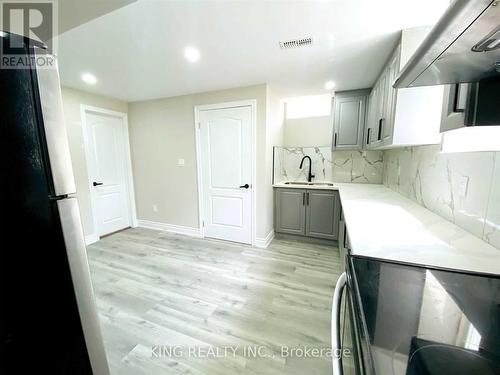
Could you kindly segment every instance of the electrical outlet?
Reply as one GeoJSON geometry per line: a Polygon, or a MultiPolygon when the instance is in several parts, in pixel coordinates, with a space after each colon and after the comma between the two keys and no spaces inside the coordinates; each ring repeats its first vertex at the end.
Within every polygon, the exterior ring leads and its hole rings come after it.
{"type": "Polygon", "coordinates": [[[158,212],[158,208],[156,204],[155,204],[152,206],[153,212],[157,213],[155,212],[158,212]]]}
{"type": "Polygon", "coordinates": [[[185,159],[178,159],[177,164],[177,166],[182,167],[186,166],[185,165],[185,159]]]}
{"type": "Polygon", "coordinates": [[[458,189],[459,187],[459,195],[462,197],[466,197],[468,189],[469,177],[467,176],[461,176],[459,180],[459,184],[458,189]]]}

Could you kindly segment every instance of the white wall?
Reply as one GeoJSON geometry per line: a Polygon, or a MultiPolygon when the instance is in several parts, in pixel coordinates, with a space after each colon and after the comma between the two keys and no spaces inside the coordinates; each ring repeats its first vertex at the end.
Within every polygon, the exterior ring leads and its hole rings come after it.
{"type": "Polygon", "coordinates": [[[138,219],[198,229],[199,223],[194,115],[195,105],[212,104],[240,100],[255,99],[257,103],[257,151],[256,212],[257,221],[256,236],[264,239],[272,228],[272,202],[268,200],[272,192],[271,182],[272,166],[272,146],[267,144],[279,138],[279,131],[268,137],[266,131],[268,120],[267,109],[269,98],[265,84],[148,101],[129,103],[129,119],[131,148],[138,219]],[[185,167],[178,167],[176,161],[181,158],[185,160],[185,167]],[[153,205],[157,206],[157,213],[153,209],[153,205]]]}
{"type": "Polygon", "coordinates": [[[284,124],[284,146],[288,147],[324,146],[331,145],[333,128],[333,123],[332,116],[321,116],[319,117],[313,117],[289,119],[285,119],[284,124]]]}
{"type": "Polygon", "coordinates": [[[89,180],[85,158],[85,154],[82,127],[82,121],[80,111],[80,105],[83,104],[107,109],[127,113],[128,107],[126,102],[88,93],[79,90],[63,87],[62,91],[63,105],[66,125],[68,134],[71,158],[74,172],[83,228],[85,236],[92,236],[95,232],[92,214],[90,197],[89,180]]]}
{"type": "Polygon", "coordinates": [[[198,205],[195,134],[194,129],[194,106],[199,105],[249,99],[257,99],[257,182],[256,186],[257,224],[256,232],[257,238],[264,239],[273,228],[273,201],[272,178],[273,146],[283,144],[283,132],[284,104],[265,84],[247,87],[149,101],[129,103],[84,92],[79,90],[63,87],[62,92],[65,117],[84,231],[86,237],[95,234],[90,201],[89,178],[86,163],[80,109],[82,104],[128,113],[131,148],[138,219],[195,228],[198,228],[198,205]],[[176,161],[181,158],[185,159],[186,167],[178,167],[176,161]],[[159,212],[153,212],[153,205],[157,206],[159,212]]]}
{"type": "Polygon", "coordinates": [[[268,87],[267,96],[267,118],[266,141],[266,162],[265,166],[266,174],[266,205],[265,226],[269,233],[274,227],[274,194],[272,186],[273,180],[273,146],[282,146],[284,141],[284,129],[285,107],[284,101],[279,98],[272,87],[268,87]]]}

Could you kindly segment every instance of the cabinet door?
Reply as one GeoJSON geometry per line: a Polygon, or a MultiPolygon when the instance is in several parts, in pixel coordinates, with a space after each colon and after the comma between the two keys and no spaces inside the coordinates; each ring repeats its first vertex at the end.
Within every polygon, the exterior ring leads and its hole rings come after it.
{"type": "Polygon", "coordinates": [[[340,204],[338,192],[325,190],[308,190],[306,194],[306,236],[335,240],[338,239],[340,213],[340,204]]]}
{"type": "Polygon", "coordinates": [[[381,127],[381,139],[384,144],[390,144],[392,141],[394,125],[394,115],[395,111],[397,90],[392,87],[392,85],[397,76],[399,70],[400,50],[400,46],[397,47],[390,61],[387,69],[386,80],[385,85],[386,83],[386,101],[382,118],[381,127]]]}
{"type": "Polygon", "coordinates": [[[301,235],[305,235],[305,224],[306,216],[305,211],[306,191],[301,189],[285,189],[279,188],[275,190],[275,216],[276,220],[275,227],[275,232],[301,235]]]}
{"type": "Polygon", "coordinates": [[[376,137],[375,130],[378,122],[377,118],[378,104],[378,85],[375,85],[372,90],[369,96],[368,100],[368,104],[366,124],[366,129],[364,137],[365,148],[370,149],[372,148],[372,143],[374,140],[374,133],[376,137]]]}
{"type": "Polygon", "coordinates": [[[334,123],[333,142],[332,150],[359,150],[363,148],[363,138],[365,125],[366,107],[366,103],[368,91],[364,90],[357,94],[354,92],[346,94],[342,93],[338,93],[334,100],[335,104],[334,109],[334,123]]]}
{"type": "Polygon", "coordinates": [[[469,105],[471,88],[471,84],[467,83],[460,83],[462,84],[446,85],[444,91],[444,99],[442,116],[440,130],[442,132],[460,128],[466,126],[466,110],[469,105]]]}
{"type": "Polygon", "coordinates": [[[378,105],[376,115],[376,122],[374,132],[374,136],[375,142],[382,142],[382,130],[384,119],[386,115],[387,99],[387,93],[388,89],[387,85],[388,77],[388,72],[386,68],[384,70],[379,78],[378,83],[378,105]]]}
{"type": "Polygon", "coordinates": [[[345,265],[347,253],[347,251],[345,247],[345,238],[346,230],[345,221],[343,217],[343,215],[342,214],[339,223],[338,245],[339,249],[340,261],[340,271],[344,273],[346,269],[345,265]]]}

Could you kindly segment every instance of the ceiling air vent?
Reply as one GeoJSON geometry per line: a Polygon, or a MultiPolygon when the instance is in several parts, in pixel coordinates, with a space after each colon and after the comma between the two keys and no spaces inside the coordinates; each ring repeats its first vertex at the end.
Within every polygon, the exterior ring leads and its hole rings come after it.
{"type": "Polygon", "coordinates": [[[312,37],[304,37],[306,38],[301,38],[290,40],[283,41],[279,42],[281,49],[289,49],[309,46],[313,44],[313,40],[312,37]]]}

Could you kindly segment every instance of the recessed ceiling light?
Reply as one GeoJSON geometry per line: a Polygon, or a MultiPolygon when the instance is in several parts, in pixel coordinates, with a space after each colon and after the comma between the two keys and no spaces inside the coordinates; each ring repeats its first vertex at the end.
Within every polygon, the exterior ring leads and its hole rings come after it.
{"type": "Polygon", "coordinates": [[[188,61],[193,62],[193,63],[198,61],[200,57],[200,53],[198,49],[193,47],[187,47],[184,52],[185,57],[188,61]]]}
{"type": "Polygon", "coordinates": [[[89,73],[84,73],[81,75],[81,79],[86,83],[89,84],[94,85],[97,83],[97,79],[93,74],[89,73]]]}
{"type": "Polygon", "coordinates": [[[331,81],[327,81],[325,84],[325,89],[328,90],[332,90],[335,86],[335,82],[331,81]]]}

